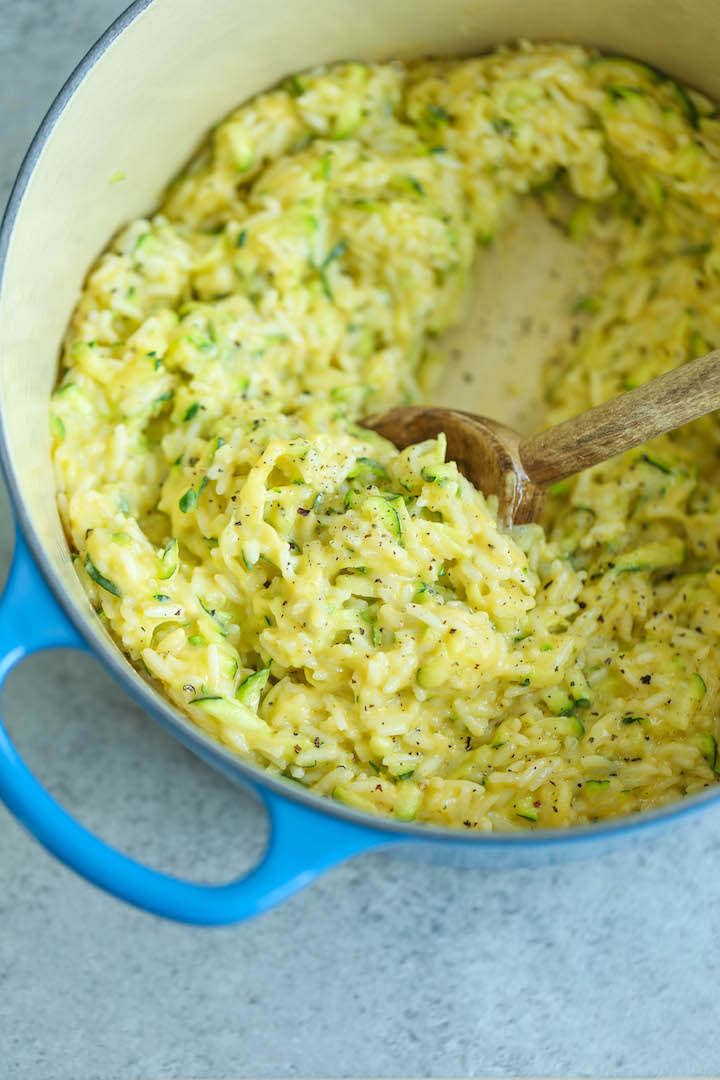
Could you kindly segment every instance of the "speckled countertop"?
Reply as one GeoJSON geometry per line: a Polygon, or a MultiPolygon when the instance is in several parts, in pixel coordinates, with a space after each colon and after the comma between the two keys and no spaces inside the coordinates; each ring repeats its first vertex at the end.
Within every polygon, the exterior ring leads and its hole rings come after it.
{"type": "MultiPolygon", "coordinates": [[[[492,873],[435,867],[374,855],[339,868],[282,907],[246,926],[213,932],[170,925],[133,911],[84,883],[45,854],[4,810],[0,810],[0,1075],[5,1080],[128,1080],[252,1077],[715,1074],[720,1067],[717,1032],[720,961],[720,812],[710,812],[653,841],[602,859],[547,870],[492,873]]],[[[264,825],[259,811],[146,718],[93,661],[66,653],[29,661],[11,676],[2,704],[21,749],[52,791],[104,837],[167,870],[221,879],[248,866],[261,847],[264,825]]],[[[73,64],[122,7],[122,0],[0,0],[0,202],[6,196],[22,154],[47,105],[73,64]]],[[[0,569],[4,575],[12,545],[9,512],[4,494],[0,506],[0,569]]]]}

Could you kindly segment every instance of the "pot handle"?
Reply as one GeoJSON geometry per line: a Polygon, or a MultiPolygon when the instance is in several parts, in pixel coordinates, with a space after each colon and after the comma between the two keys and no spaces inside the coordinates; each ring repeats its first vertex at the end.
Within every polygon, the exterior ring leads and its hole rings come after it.
{"type": "MultiPolygon", "coordinates": [[[[265,804],[270,820],[270,836],[261,862],[244,877],[224,885],[199,885],[150,869],[104,843],[67,813],[34,777],[13,746],[0,720],[0,796],[8,808],[52,854],[98,887],[142,909],[180,922],[203,925],[224,925],[237,922],[273,907],[315,879],[320,873],[356,854],[390,844],[394,838],[374,829],[338,819],[296,803],[259,786],[253,785],[265,804]]],[[[56,647],[90,649],[59,606],[33,560],[18,529],[12,566],[0,603],[0,688],[13,666],[33,652],[56,647]]]]}

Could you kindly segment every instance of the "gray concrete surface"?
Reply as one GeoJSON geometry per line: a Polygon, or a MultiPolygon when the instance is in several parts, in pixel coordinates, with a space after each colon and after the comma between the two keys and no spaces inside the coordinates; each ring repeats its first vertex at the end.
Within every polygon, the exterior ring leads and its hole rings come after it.
{"type": "MultiPolygon", "coordinates": [[[[138,913],[96,891],[51,859],[4,810],[0,810],[0,1076],[5,1080],[125,1080],[176,1078],[396,1076],[713,1074],[720,1071],[717,1030],[720,969],[720,812],[707,814],[650,843],[595,861],[540,871],[484,874],[371,856],[338,869],[279,909],[243,927],[211,932],[171,925],[138,913]]],[[[133,854],[179,873],[222,880],[250,863],[262,844],[263,819],[252,805],[160,731],[91,660],[59,654],[29,661],[9,680],[2,706],[22,751],[53,791],[88,824],[133,854]]],[[[21,155],[50,99],[80,55],[121,7],[121,0],[0,0],[0,202],[4,199],[21,155]]],[[[12,549],[9,510],[4,496],[0,508],[0,566],[4,572],[12,549]]]]}

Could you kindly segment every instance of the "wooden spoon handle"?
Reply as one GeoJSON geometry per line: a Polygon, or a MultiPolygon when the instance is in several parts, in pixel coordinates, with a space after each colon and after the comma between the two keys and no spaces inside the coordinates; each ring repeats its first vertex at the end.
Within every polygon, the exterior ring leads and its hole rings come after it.
{"type": "Polygon", "coordinates": [[[521,442],[519,450],[521,460],[527,475],[533,483],[545,487],[646,442],[720,408],[720,348],[559,425],[521,442]]]}

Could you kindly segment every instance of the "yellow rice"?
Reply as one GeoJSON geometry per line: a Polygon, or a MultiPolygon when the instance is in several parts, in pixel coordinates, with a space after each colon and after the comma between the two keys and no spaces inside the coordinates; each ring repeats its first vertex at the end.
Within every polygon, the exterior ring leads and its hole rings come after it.
{"type": "Polygon", "coordinates": [[[462,320],[470,268],[527,199],[536,199],[576,243],[603,248],[611,267],[593,294],[574,299],[575,334],[544,371],[546,411],[537,427],[577,413],[720,344],[720,125],[711,102],[645,66],[570,46],[522,44],[471,60],[339,65],[304,73],[245,104],[221,123],[154,215],[124,227],[91,271],[68,329],[51,415],[59,505],[80,576],[99,617],[134,665],[200,726],[244,758],[326,796],[369,811],[482,830],[577,824],[660,805],[715,783],[719,673],[714,651],[720,629],[720,437],[714,416],[584,474],[554,490],[543,525],[500,530],[494,507],[445,461],[443,438],[401,452],[354,423],[368,412],[430,396],[444,363],[440,333],[462,320]]]}

